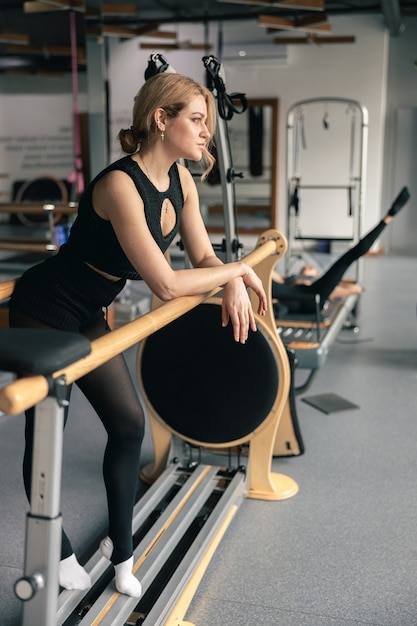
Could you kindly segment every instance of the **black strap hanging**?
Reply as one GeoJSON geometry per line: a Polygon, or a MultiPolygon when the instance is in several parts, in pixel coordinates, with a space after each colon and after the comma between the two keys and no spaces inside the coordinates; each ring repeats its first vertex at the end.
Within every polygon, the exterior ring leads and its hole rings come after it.
{"type": "Polygon", "coordinates": [[[224,81],[220,75],[221,64],[216,57],[211,55],[203,57],[203,62],[205,66],[207,74],[208,87],[212,92],[215,88],[217,94],[218,110],[220,116],[223,120],[230,121],[235,113],[240,114],[246,111],[248,104],[246,96],[244,93],[235,92],[231,94],[227,93],[224,81]],[[234,104],[238,101],[238,105],[234,104]]]}

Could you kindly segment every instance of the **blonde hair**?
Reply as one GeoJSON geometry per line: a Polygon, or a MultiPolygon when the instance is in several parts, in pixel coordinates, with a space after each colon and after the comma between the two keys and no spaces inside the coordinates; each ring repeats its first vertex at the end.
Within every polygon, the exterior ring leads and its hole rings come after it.
{"type": "Polygon", "coordinates": [[[158,108],[162,108],[169,118],[176,118],[195,96],[202,95],[205,100],[207,108],[207,118],[206,125],[211,138],[208,146],[204,148],[202,159],[205,167],[201,178],[205,179],[215,164],[215,160],[209,149],[212,143],[215,131],[216,121],[216,113],[214,97],[206,87],[190,78],[179,74],[169,73],[162,73],[154,76],[146,81],[140,89],[135,98],[133,110],[133,123],[130,129],[123,129],[119,132],[118,137],[123,151],[128,154],[132,154],[138,150],[138,145],[146,141],[148,145],[152,145],[158,138],[158,129],[155,122],[154,113],[158,108]]]}

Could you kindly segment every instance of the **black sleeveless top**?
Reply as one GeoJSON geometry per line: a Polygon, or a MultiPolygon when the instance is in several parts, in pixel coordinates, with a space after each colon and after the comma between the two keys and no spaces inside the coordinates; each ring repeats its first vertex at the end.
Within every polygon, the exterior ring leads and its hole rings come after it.
{"type": "Polygon", "coordinates": [[[95,212],[92,202],[92,194],[95,183],[110,171],[119,170],[126,172],[132,179],[143,201],[146,220],[151,233],[162,252],[166,251],[179,231],[180,219],[184,201],[177,164],[173,164],[169,171],[170,186],[166,191],[160,193],[142,171],[136,162],[129,156],[125,156],[112,164],[97,175],[87,188],[80,200],[77,217],[71,229],[68,242],[61,247],[58,254],[74,256],[81,260],[89,263],[98,269],[107,273],[121,278],[137,280],[141,278],[122,250],[110,221],[103,219],[95,212]],[[176,212],[176,222],[172,231],[165,238],[161,229],[161,210],[163,202],[166,198],[170,200],[176,212]]]}

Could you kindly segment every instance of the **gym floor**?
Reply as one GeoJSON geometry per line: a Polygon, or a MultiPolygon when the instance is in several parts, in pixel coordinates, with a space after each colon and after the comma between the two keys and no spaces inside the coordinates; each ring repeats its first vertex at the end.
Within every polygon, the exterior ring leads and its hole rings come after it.
{"type": "MultiPolygon", "coordinates": [[[[416,263],[414,257],[374,256],[363,259],[363,282],[365,289],[359,304],[359,333],[343,330],[331,348],[329,356],[308,390],[296,399],[298,417],[306,449],[303,456],[272,460],[272,470],[292,477],[299,485],[298,495],[278,503],[244,499],[209,566],[185,617],[194,626],[417,626],[417,451],[416,387],[417,377],[416,263]],[[303,398],[332,392],[355,404],[358,408],[325,414],[304,402],[303,398]]],[[[62,506],[64,524],[80,560],[106,531],[106,504],[100,468],[105,436],[98,420],[81,395],[74,389],[64,451],[62,506]]],[[[19,626],[21,606],[13,594],[13,582],[22,574],[26,504],[19,470],[23,451],[23,416],[0,418],[0,601],[2,626],[19,626]]],[[[143,450],[143,465],[153,457],[151,436],[148,428],[143,450]]],[[[135,377],[136,350],[130,349],[125,353],[135,377]]]]}

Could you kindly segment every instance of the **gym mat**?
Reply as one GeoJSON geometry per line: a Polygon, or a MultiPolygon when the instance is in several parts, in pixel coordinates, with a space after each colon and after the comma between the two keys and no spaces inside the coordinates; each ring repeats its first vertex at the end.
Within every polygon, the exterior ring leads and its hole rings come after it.
{"type": "Polygon", "coordinates": [[[304,398],[302,400],[313,407],[327,414],[340,411],[360,408],[359,406],[349,401],[334,393],[328,393],[326,394],[321,394],[304,398]]]}

